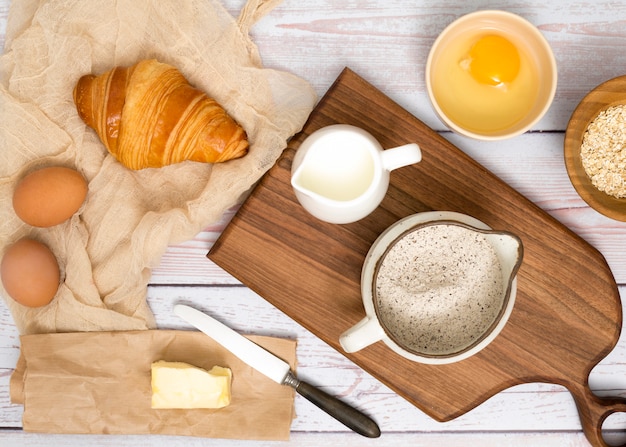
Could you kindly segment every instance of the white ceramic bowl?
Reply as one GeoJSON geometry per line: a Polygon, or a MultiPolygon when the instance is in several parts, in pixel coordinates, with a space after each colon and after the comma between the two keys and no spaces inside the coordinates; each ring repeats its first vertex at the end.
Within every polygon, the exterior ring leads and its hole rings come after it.
{"type": "Polygon", "coordinates": [[[543,117],[551,105],[556,91],[557,81],[557,68],[555,59],[549,44],[539,30],[532,24],[520,16],[508,12],[495,10],[482,10],[462,16],[446,27],[433,44],[427,60],[425,77],[428,94],[432,104],[437,114],[447,127],[459,134],[479,140],[499,140],[519,135],[527,131],[543,117]],[[438,71],[436,66],[442,54],[450,47],[451,43],[473,31],[477,33],[492,31],[505,37],[526,49],[526,53],[531,57],[538,70],[537,79],[539,83],[537,98],[530,110],[527,114],[509,127],[485,132],[466,129],[448,117],[440,105],[436,96],[433,92],[437,82],[446,82],[432,75],[438,71]]]}

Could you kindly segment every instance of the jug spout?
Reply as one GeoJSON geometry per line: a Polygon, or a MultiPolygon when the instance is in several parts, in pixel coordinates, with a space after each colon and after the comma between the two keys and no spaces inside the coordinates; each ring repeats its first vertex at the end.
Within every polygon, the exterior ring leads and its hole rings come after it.
{"type": "Polygon", "coordinates": [[[508,232],[492,232],[486,236],[498,255],[505,276],[512,277],[516,274],[521,264],[523,256],[523,245],[521,239],[517,236],[508,232]]]}
{"type": "Polygon", "coordinates": [[[337,173],[341,166],[325,164],[322,166],[316,162],[311,162],[314,158],[307,155],[301,164],[296,168],[291,179],[291,185],[300,204],[311,214],[321,220],[331,223],[343,224],[356,221],[371,213],[379,204],[386,190],[388,180],[383,178],[382,174],[374,172],[373,163],[371,170],[365,163],[365,169],[360,170],[357,175],[350,175],[350,171],[337,173]]]}
{"type": "Polygon", "coordinates": [[[312,197],[329,200],[333,202],[349,202],[360,198],[366,194],[370,188],[376,187],[381,175],[376,172],[377,163],[372,152],[366,148],[358,146],[350,147],[344,147],[340,152],[330,145],[310,149],[292,175],[292,185],[297,191],[312,197]]]}
{"type": "Polygon", "coordinates": [[[302,166],[294,173],[291,180],[291,184],[294,190],[298,196],[302,196],[308,199],[317,202],[326,204],[330,204],[335,201],[318,192],[318,189],[308,182],[307,181],[306,177],[303,179],[301,174],[302,166]]]}

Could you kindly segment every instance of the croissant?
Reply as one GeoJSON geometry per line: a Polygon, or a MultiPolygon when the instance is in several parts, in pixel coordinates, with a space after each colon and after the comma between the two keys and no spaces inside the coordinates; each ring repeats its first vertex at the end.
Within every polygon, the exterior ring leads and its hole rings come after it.
{"type": "Polygon", "coordinates": [[[191,86],[185,78],[175,67],[153,60],[144,60],[131,67],[116,67],[99,76],[87,75],[80,78],[73,92],[74,100],[79,115],[88,126],[94,129],[110,153],[126,167],[135,170],[151,167],[160,167],[188,160],[209,163],[217,163],[244,156],[248,151],[248,143],[245,131],[218,103],[203,92],[191,86]]]}

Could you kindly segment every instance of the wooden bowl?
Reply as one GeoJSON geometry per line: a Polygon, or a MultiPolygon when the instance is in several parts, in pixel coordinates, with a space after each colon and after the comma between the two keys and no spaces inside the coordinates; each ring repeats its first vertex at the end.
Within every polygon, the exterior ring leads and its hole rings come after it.
{"type": "Polygon", "coordinates": [[[580,150],[584,134],[590,122],[594,120],[600,112],[612,106],[626,104],[626,76],[621,76],[605,82],[594,89],[586,95],[574,111],[570,119],[566,130],[564,144],[564,155],[567,172],[572,183],[577,192],[586,203],[597,211],[611,218],[622,221],[626,221],[626,198],[616,198],[597,189],[591,182],[583,167],[580,150]]]}

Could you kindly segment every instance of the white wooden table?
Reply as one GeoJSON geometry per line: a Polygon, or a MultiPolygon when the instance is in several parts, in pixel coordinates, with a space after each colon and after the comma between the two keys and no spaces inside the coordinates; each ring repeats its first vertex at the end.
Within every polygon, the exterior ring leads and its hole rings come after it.
{"type": "MultiPolygon", "coordinates": [[[[387,0],[286,0],[251,30],[266,66],[290,71],[308,80],[321,97],[343,68],[347,65],[410,111],[602,252],[614,272],[622,297],[626,299],[626,224],[608,219],[587,206],[578,196],[567,178],[562,153],[564,130],[572,111],[587,92],[603,81],[626,73],[626,0],[582,2],[565,0],[513,2],[431,0],[427,1],[387,0]],[[456,18],[475,9],[503,8],[519,14],[538,26],[552,46],[559,67],[559,85],[553,105],[544,119],[530,132],[505,142],[482,143],[457,136],[446,130],[433,113],[425,93],[424,66],[429,49],[439,32],[456,18]]],[[[174,446],[284,446],[356,445],[469,446],[587,446],[573,400],[565,389],[557,385],[527,384],[505,390],[467,414],[451,422],[439,423],[408,403],[208,260],[205,255],[236,209],[186,243],[170,247],[152,277],[147,296],[160,328],[184,328],[171,313],[171,303],[180,298],[216,309],[222,319],[241,332],[298,338],[299,375],[367,412],[377,420],[383,432],[381,439],[369,440],[352,433],[297,395],[296,400],[297,417],[293,422],[290,442],[248,442],[160,436],[83,436],[31,434],[21,431],[22,407],[9,403],[9,379],[19,354],[19,337],[5,304],[0,301],[0,445],[44,446],[103,445],[128,446],[168,444],[174,446]]],[[[595,368],[590,377],[590,387],[600,395],[626,396],[626,336],[622,336],[615,350],[595,368]]],[[[605,423],[606,436],[625,442],[626,415],[613,415],[605,423]]],[[[10,0],[0,0],[0,45],[3,41],[10,0]]],[[[226,7],[236,16],[245,0],[225,0],[226,7]]]]}

